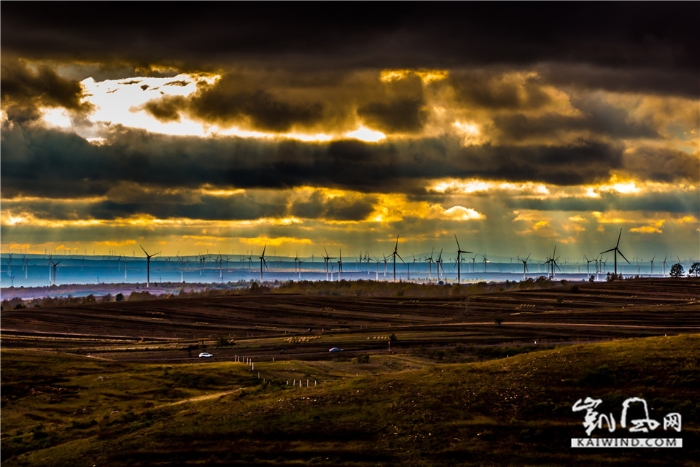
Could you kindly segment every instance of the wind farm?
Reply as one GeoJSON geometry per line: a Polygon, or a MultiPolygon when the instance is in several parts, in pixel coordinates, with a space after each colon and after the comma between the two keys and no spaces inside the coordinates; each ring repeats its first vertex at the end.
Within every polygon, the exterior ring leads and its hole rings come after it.
{"type": "MultiPolygon", "coordinates": [[[[630,263],[619,248],[621,231],[616,246],[591,259],[584,255],[579,258],[566,257],[565,266],[555,244],[551,254],[538,259],[529,253],[523,258],[517,253],[513,256],[483,253],[465,257],[470,252],[462,250],[455,234],[456,250],[441,248],[436,256],[434,246],[431,251],[413,254],[413,262],[405,262],[399,252],[399,235],[390,251],[343,259],[341,247],[337,257],[330,256],[326,248],[318,255],[277,255],[272,267],[266,254],[267,246],[262,249],[258,257],[259,270],[251,269],[252,254],[204,254],[191,256],[150,254],[142,247],[145,256],[121,254],[94,255],[51,254],[47,255],[23,254],[17,278],[12,275],[12,261],[10,255],[1,255],[0,280],[4,288],[11,276],[15,287],[45,287],[65,285],[122,284],[143,284],[147,288],[162,283],[171,284],[261,282],[280,283],[302,279],[310,281],[331,281],[331,266],[334,281],[368,280],[368,275],[376,281],[406,282],[436,284],[519,281],[541,277],[556,278],[572,281],[607,281],[614,274],[624,278],[668,278],[667,253],[661,267],[654,267],[655,256],[630,263]],[[606,255],[613,255],[613,268],[608,268],[606,255]],[[372,257],[376,258],[375,275],[371,274],[372,257]],[[515,268],[512,257],[522,264],[522,269],[515,268]],[[619,264],[616,258],[618,254],[626,262],[619,264]],[[384,272],[380,274],[380,263],[384,264],[384,272]],[[480,269],[475,266],[480,261],[484,266],[480,269]],[[44,274],[48,263],[49,275],[44,274]],[[388,266],[392,274],[387,275],[388,266]]],[[[673,264],[681,264],[687,272],[700,260],[693,258],[679,259],[673,264]]]]}

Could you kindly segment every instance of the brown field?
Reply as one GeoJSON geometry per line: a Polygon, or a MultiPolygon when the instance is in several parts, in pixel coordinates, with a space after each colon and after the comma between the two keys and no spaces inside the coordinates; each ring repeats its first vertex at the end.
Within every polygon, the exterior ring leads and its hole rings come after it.
{"type": "Polygon", "coordinates": [[[142,300],[17,309],[2,313],[2,429],[0,433],[4,467],[147,466],[238,466],[305,465],[363,467],[404,465],[417,466],[636,465],[697,467],[700,456],[700,364],[700,279],[635,279],[609,283],[547,284],[535,290],[508,290],[509,284],[400,289],[401,284],[352,284],[334,288],[332,284],[305,285],[318,293],[287,294],[267,289],[265,293],[142,300]],[[683,432],[657,431],[654,436],[683,438],[683,449],[573,450],[570,439],[584,436],[581,414],[572,413],[573,403],[587,395],[604,400],[601,412],[618,414],[623,400],[632,396],[646,399],[656,420],[671,412],[683,415],[683,432]],[[251,357],[255,366],[235,362],[237,356],[251,357]],[[210,359],[197,358],[203,349],[216,355],[210,359]],[[346,350],[341,354],[328,353],[333,345],[346,350]]]}
{"type": "Polygon", "coordinates": [[[700,332],[700,279],[640,279],[606,283],[581,283],[536,290],[495,292],[475,294],[467,288],[468,295],[441,297],[395,297],[329,296],[271,293],[180,299],[176,298],[51,307],[40,307],[2,311],[2,348],[26,348],[68,351],[119,360],[150,362],[179,362],[197,360],[197,349],[207,348],[219,361],[235,359],[235,355],[247,355],[257,360],[286,359],[318,360],[329,357],[328,348],[335,346],[343,348],[348,356],[389,351],[389,336],[395,335],[390,350],[400,353],[454,348],[458,346],[509,346],[543,344],[547,345],[700,332]],[[214,350],[215,341],[221,337],[236,343],[214,350]],[[495,323],[496,317],[503,320],[499,327],[495,323]]]}

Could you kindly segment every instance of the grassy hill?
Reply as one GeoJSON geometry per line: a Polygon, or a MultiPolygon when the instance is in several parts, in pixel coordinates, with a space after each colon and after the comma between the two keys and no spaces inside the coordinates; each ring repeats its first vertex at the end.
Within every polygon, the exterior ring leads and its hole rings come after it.
{"type": "MultiPolygon", "coordinates": [[[[561,347],[477,363],[441,363],[404,355],[371,356],[368,364],[342,357],[332,362],[269,362],[256,364],[254,372],[245,364],[208,362],[177,365],[152,365],[115,362],[65,354],[7,350],[2,351],[2,465],[12,466],[309,465],[369,466],[374,465],[445,466],[462,465],[611,465],[700,465],[700,450],[700,335],[623,340],[608,343],[561,347]],[[622,402],[629,397],[646,398],[653,418],[660,420],[671,411],[683,415],[682,433],[655,431],[653,437],[683,437],[683,449],[571,449],[570,438],[585,437],[582,413],[572,413],[572,404],[588,396],[604,400],[599,412],[613,412],[618,421],[622,402]],[[285,384],[302,379],[303,388],[285,384]]],[[[619,428],[613,436],[637,436],[619,428]]],[[[606,437],[607,430],[595,432],[606,437]]]]}

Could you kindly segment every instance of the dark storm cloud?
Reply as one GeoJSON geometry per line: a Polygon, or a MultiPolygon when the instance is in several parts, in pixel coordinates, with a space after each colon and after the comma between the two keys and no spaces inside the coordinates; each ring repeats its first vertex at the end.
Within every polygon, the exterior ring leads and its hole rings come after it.
{"type": "MultiPolygon", "coordinates": [[[[615,86],[622,90],[664,90],[675,93],[671,81],[682,72],[681,93],[697,88],[697,71],[700,67],[700,46],[695,33],[700,4],[693,2],[627,4],[623,3],[450,3],[434,4],[408,3],[399,8],[371,11],[349,8],[338,14],[335,4],[319,4],[213,3],[202,9],[175,2],[165,10],[159,3],[141,4],[137,15],[131,8],[114,8],[107,21],[94,20],[103,16],[103,5],[86,3],[67,12],[68,4],[42,4],[41,9],[30,3],[10,2],[2,6],[2,54],[13,52],[28,58],[96,62],[130,63],[146,68],[153,64],[170,65],[183,70],[217,70],[241,64],[302,70],[441,67],[451,68],[498,65],[527,66],[543,63],[585,64],[593,70],[611,70],[611,76],[599,78],[552,73],[551,79],[587,86],[615,86]]],[[[508,96],[493,96],[495,103],[509,104],[508,96]]]]}
{"type": "Polygon", "coordinates": [[[538,181],[560,185],[568,185],[607,179],[612,170],[622,168],[622,148],[611,144],[584,140],[561,146],[482,146],[462,147],[458,140],[446,138],[399,141],[373,144],[350,140],[327,143],[306,143],[288,140],[278,141],[235,138],[204,138],[157,135],[135,130],[114,129],[104,145],[92,145],[77,135],[30,125],[5,124],[2,133],[2,149],[3,197],[29,196],[68,197],[102,194],[124,182],[167,188],[194,188],[202,186],[277,189],[301,186],[331,187],[366,192],[423,193],[426,179],[448,177],[478,177],[486,179],[521,181],[538,181]]]}
{"type": "Polygon", "coordinates": [[[307,127],[319,123],[324,117],[324,106],[318,101],[305,101],[291,102],[278,97],[270,92],[259,88],[260,83],[251,83],[250,77],[238,74],[223,76],[216,84],[211,86],[204,84],[192,97],[168,96],[150,101],[143,108],[152,115],[162,121],[174,121],[179,120],[181,112],[186,113],[193,118],[207,122],[228,125],[244,122],[257,129],[266,131],[281,132],[289,131],[295,125],[307,127]]]}
{"type": "Polygon", "coordinates": [[[40,66],[35,69],[31,69],[24,63],[11,57],[3,57],[1,78],[2,98],[2,104],[7,113],[10,120],[21,121],[32,120],[38,118],[38,107],[63,107],[70,110],[83,113],[91,109],[91,105],[80,102],[83,95],[83,89],[78,81],[63,78],[57,75],[55,71],[47,66],[40,66]]]}
{"type": "Polygon", "coordinates": [[[697,182],[700,171],[700,151],[690,154],[677,150],[664,148],[640,147],[632,150],[624,155],[624,171],[635,177],[658,182],[673,182],[678,180],[678,174],[686,174],[687,179],[693,182],[697,182]]]}
{"type": "Polygon", "coordinates": [[[333,220],[352,220],[357,221],[365,219],[373,210],[373,203],[376,199],[374,197],[349,199],[342,197],[327,198],[319,191],[314,191],[310,197],[306,200],[296,202],[291,206],[290,215],[301,218],[321,218],[333,220]]]}
{"type": "Polygon", "coordinates": [[[541,88],[545,84],[539,78],[533,77],[525,78],[522,83],[514,80],[504,80],[502,74],[506,70],[501,69],[489,71],[460,71],[450,74],[449,83],[454,87],[458,100],[471,107],[475,106],[495,110],[530,110],[539,108],[551,102],[551,97],[541,88]]]}
{"type": "Polygon", "coordinates": [[[698,79],[698,66],[688,70],[667,69],[662,66],[657,69],[642,66],[631,69],[620,69],[609,67],[595,67],[587,65],[567,64],[548,64],[535,67],[543,81],[558,87],[568,87],[615,92],[646,93],[677,96],[696,99],[700,96],[700,83],[698,79]]]}
{"type": "Polygon", "coordinates": [[[106,200],[57,200],[45,199],[23,200],[4,200],[3,209],[10,215],[20,216],[29,214],[36,218],[55,221],[88,219],[111,220],[133,216],[146,215],[161,219],[184,218],[203,220],[254,220],[262,218],[278,218],[290,216],[306,219],[350,220],[358,221],[365,219],[373,210],[374,196],[355,195],[350,198],[342,197],[327,198],[319,191],[314,191],[308,199],[290,203],[291,191],[280,190],[273,193],[251,191],[220,196],[209,195],[190,190],[177,191],[147,188],[136,185],[127,185],[110,190],[106,200]]]}
{"type": "Polygon", "coordinates": [[[272,93],[262,90],[252,92],[224,93],[218,92],[219,87],[204,92],[192,100],[190,108],[194,115],[208,122],[218,122],[227,124],[243,118],[248,118],[254,127],[264,130],[279,132],[289,131],[294,124],[309,126],[319,122],[323,117],[323,105],[319,102],[296,104],[279,100],[272,93]]]}
{"type": "Polygon", "coordinates": [[[416,132],[422,129],[427,117],[427,111],[423,109],[423,102],[417,100],[405,99],[386,103],[379,102],[375,102],[364,105],[358,109],[358,115],[370,126],[387,133],[416,132]]]}
{"type": "Polygon", "coordinates": [[[697,190],[684,191],[680,190],[674,193],[646,193],[637,195],[610,193],[601,193],[600,198],[576,197],[536,199],[530,198],[503,198],[503,204],[512,209],[528,209],[542,211],[557,211],[604,212],[612,210],[627,211],[660,212],[696,214],[700,208],[699,194],[697,190]]]}
{"type": "Polygon", "coordinates": [[[571,116],[551,113],[534,117],[523,114],[514,114],[494,117],[494,124],[508,140],[519,141],[531,138],[552,137],[568,131],[589,131],[596,134],[605,135],[620,138],[656,138],[661,135],[649,124],[630,121],[628,111],[613,106],[598,97],[589,97],[585,99],[577,98],[571,98],[572,106],[580,111],[581,115],[571,116]]]}
{"type": "Polygon", "coordinates": [[[238,70],[226,73],[212,85],[201,83],[196,92],[186,98],[179,96],[165,96],[148,102],[143,108],[152,115],[163,121],[177,120],[181,114],[187,114],[192,119],[224,126],[239,125],[262,131],[285,132],[295,129],[326,131],[347,131],[358,128],[357,115],[367,124],[388,133],[402,133],[420,131],[427,118],[422,81],[416,76],[407,76],[402,79],[386,82],[379,81],[379,72],[323,73],[302,74],[285,71],[238,70]]]}
{"type": "Polygon", "coordinates": [[[160,99],[154,99],[143,105],[144,110],[145,110],[159,120],[165,122],[180,120],[180,112],[182,109],[187,107],[187,100],[181,96],[167,96],[160,99]]]}
{"type": "Polygon", "coordinates": [[[150,215],[158,219],[181,218],[208,220],[252,220],[267,217],[281,217],[285,214],[286,208],[284,202],[276,203],[267,203],[246,194],[228,197],[210,196],[202,196],[200,202],[189,204],[159,203],[143,202],[122,203],[111,201],[104,201],[91,206],[87,211],[87,218],[106,219],[106,220],[127,217],[134,215],[150,215]]]}

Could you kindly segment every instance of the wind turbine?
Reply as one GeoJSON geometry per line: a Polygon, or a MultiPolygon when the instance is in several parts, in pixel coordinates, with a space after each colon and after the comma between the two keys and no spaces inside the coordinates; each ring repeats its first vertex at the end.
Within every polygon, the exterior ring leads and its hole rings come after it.
{"type": "Polygon", "coordinates": [[[260,282],[262,286],[263,278],[263,264],[267,269],[267,264],[265,258],[266,245],[265,245],[261,256],[259,257],[260,261],[260,282]]]}
{"type": "Polygon", "coordinates": [[[434,263],[433,256],[434,250],[434,246],[431,250],[431,254],[429,258],[426,259],[426,263],[427,261],[429,265],[429,281],[432,281],[432,264],[434,263]]]}
{"type": "Polygon", "coordinates": [[[388,261],[386,257],[387,256],[383,254],[384,260],[385,269],[384,270],[384,277],[386,277],[387,269],[388,265],[387,267],[387,261],[388,261]]]}
{"type": "Polygon", "coordinates": [[[13,253],[8,253],[8,260],[7,267],[8,265],[7,274],[9,278],[11,275],[11,266],[13,253]]]}
{"type": "Polygon", "coordinates": [[[469,251],[462,251],[455,233],[455,239],[458,246],[457,257],[457,272],[458,284],[462,283],[461,282],[461,254],[464,253],[473,253],[469,251]]]}
{"type": "Polygon", "coordinates": [[[531,254],[531,252],[525,260],[518,258],[517,256],[518,261],[522,262],[523,264],[523,280],[527,279],[526,278],[527,267],[527,263],[531,254]]]}
{"type": "Polygon", "coordinates": [[[442,269],[443,275],[444,273],[443,263],[442,254],[442,250],[443,252],[442,248],[441,250],[438,257],[436,261],[436,265],[438,280],[439,283],[440,281],[440,272],[442,269]]]}
{"type": "Polygon", "coordinates": [[[664,276],[666,275],[665,271],[667,260],[667,256],[666,254],[663,263],[662,262],[663,270],[662,275],[664,276]]]}
{"type": "MultiPolygon", "coordinates": [[[[587,263],[587,275],[590,276],[590,262],[593,262],[597,260],[589,260],[585,254],[584,257],[586,259],[587,263]]],[[[596,263],[596,268],[597,266],[597,261],[596,263]]]]}
{"type": "Polygon", "coordinates": [[[62,261],[55,262],[54,263],[50,256],[49,260],[51,267],[51,268],[53,275],[52,281],[52,285],[56,285],[57,267],[61,262],[62,261]]]}
{"type": "Polygon", "coordinates": [[[326,270],[326,281],[328,281],[329,269],[329,263],[331,259],[336,259],[334,258],[329,256],[327,251],[325,247],[324,246],[324,250],[326,254],[327,255],[323,257],[326,270]]]}
{"type": "Polygon", "coordinates": [[[340,281],[341,274],[342,270],[342,249],[340,249],[339,260],[337,261],[338,267],[338,279],[336,280],[340,281]]]}
{"type": "Polygon", "coordinates": [[[619,246],[621,236],[621,228],[619,233],[618,240],[616,246],[610,249],[600,253],[602,254],[610,252],[614,252],[614,273],[616,277],[617,275],[617,254],[619,253],[625,261],[629,264],[631,264],[618,248],[619,246]]]}
{"type": "Polygon", "coordinates": [[[559,257],[556,257],[556,244],[553,251],[553,254],[551,258],[548,258],[545,264],[549,264],[551,268],[551,278],[554,278],[555,274],[555,267],[561,271],[556,261],[559,257]]]}
{"type": "Polygon", "coordinates": [[[396,257],[398,256],[405,265],[405,261],[402,258],[398,253],[397,251],[398,243],[399,236],[397,234],[397,238],[394,251],[390,256],[393,257],[393,281],[396,282],[396,257]]]}
{"type": "Polygon", "coordinates": [[[159,254],[160,254],[160,252],[150,255],[148,254],[144,248],[140,245],[140,246],[146,255],[147,261],[147,288],[149,287],[150,283],[150,262],[151,258],[159,254]]]}
{"type": "Polygon", "coordinates": [[[472,272],[475,273],[475,259],[478,255],[477,253],[475,256],[471,258],[472,262],[472,272]]]}
{"type": "Polygon", "coordinates": [[[487,264],[489,261],[485,255],[484,253],[483,255],[484,269],[484,274],[485,272],[486,274],[487,264]]]}
{"type": "Polygon", "coordinates": [[[184,283],[184,267],[185,259],[181,257],[178,255],[176,255],[177,258],[180,263],[181,281],[181,283],[184,283]]]}
{"type": "Polygon", "coordinates": [[[651,264],[650,269],[650,275],[653,275],[653,268],[655,256],[655,254],[652,259],[650,261],[651,264]]]}
{"type": "Polygon", "coordinates": [[[224,261],[220,253],[220,251],[217,260],[217,262],[219,266],[220,278],[223,283],[223,261],[224,261]]]}
{"type": "Polygon", "coordinates": [[[381,261],[380,260],[377,256],[375,259],[376,261],[375,276],[375,280],[378,281],[378,268],[381,261]]]}

